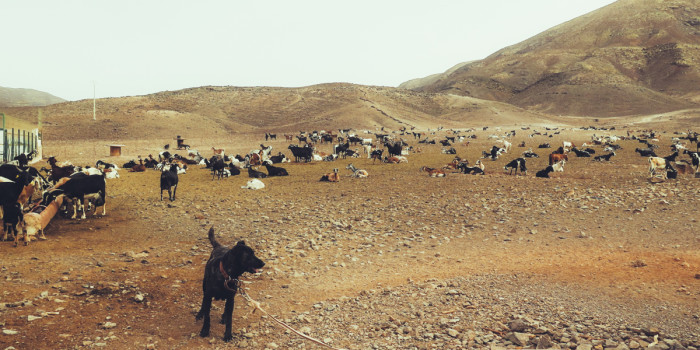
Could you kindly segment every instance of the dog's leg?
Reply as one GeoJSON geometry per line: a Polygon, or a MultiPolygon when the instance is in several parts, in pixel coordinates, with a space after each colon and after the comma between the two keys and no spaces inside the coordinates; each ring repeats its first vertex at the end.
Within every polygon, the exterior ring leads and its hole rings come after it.
{"type": "Polygon", "coordinates": [[[201,331],[200,332],[200,337],[205,337],[209,336],[210,324],[210,311],[212,300],[212,296],[208,295],[209,294],[204,293],[204,295],[201,308],[196,317],[196,320],[204,319],[201,331]]]}
{"type": "Polygon", "coordinates": [[[225,331],[223,339],[226,343],[232,339],[232,317],[234,305],[234,300],[235,292],[233,295],[226,299],[224,313],[222,316],[225,322],[225,331]]]}
{"type": "Polygon", "coordinates": [[[173,201],[176,200],[176,192],[178,185],[179,184],[175,184],[173,188],[173,198],[172,196],[173,200],[172,198],[173,201]]]}
{"type": "Polygon", "coordinates": [[[163,198],[163,190],[161,187],[160,199],[162,202],[163,198]]]}

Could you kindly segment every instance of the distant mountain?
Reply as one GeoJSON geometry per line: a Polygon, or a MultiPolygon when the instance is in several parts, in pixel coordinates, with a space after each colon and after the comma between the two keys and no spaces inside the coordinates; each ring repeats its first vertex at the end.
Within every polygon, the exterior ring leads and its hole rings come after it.
{"type": "Polygon", "coordinates": [[[52,95],[48,93],[31,89],[13,88],[0,87],[0,107],[10,107],[41,106],[45,106],[57,103],[65,102],[66,100],[52,95]]]}
{"type": "Polygon", "coordinates": [[[506,102],[524,108],[557,115],[612,116],[658,113],[697,106],[700,101],[700,3],[696,0],[622,0],[557,26],[515,45],[505,48],[482,60],[459,65],[445,73],[403,83],[402,87],[425,92],[439,92],[506,102]]]}

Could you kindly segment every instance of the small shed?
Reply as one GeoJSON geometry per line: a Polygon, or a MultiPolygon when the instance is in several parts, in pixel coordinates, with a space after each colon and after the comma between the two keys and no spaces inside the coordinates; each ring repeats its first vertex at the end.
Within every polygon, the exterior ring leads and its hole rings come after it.
{"type": "Polygon", "coordinates": [[[110,148],[110,156],[121,156],[122,153],[121,148],[125,146],[126,145],[113,144],[115,145],[108,145],[110,148]]]}

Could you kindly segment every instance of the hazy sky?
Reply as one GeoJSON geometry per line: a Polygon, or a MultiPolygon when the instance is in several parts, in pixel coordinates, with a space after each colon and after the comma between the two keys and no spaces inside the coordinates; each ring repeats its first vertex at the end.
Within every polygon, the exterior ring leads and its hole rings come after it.
{"type": "Polygon", "coordinates": [[[610,0],[399,0],[309,1],[305,0],[253,1],[221,0],[31,0],[11,1],[0,1],[2,19],[0,69],[0,86],[41,90],[68,100],[92,98],[94,80],[97,98],[142,95],[162,91],[209,85],[298,87],[330,82],[346,82],[369,85],[394,86],[408,80],[442,72],[458,63],[483,58],[504,47],[517,43],[549,28],[614,2],[610,0]]]}

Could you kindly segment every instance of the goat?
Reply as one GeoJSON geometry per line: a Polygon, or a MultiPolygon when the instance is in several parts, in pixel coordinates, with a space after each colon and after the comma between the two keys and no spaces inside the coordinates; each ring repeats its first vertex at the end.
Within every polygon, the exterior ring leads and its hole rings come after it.
{"type": "Polygon", "coordinates": [[[446,175],[445,171],[441,169],[432,168],[425,166],[424,166],[420,168],[420,171],[423,171],[427,172],[430,177],[445,177],[446,175]]]}
{"type": "Polygon", "coordinates": [[[562,160],[564,160],[568,161],[568,156],[567,154],[551,153],[549,156],[549,165],[553,165],[553,164],[562,160]]]}
{"type": "Polygon", "coordinates": [[[278,155],[272,156],[270,156],[268,161],[269,161],[273,164],[275,164],[285,162],[289,162],[289,159],[281,152],[279,152],[278,155]]]}
{"type": "Polygon", "coordinates": [[[273,176],[287,176],[289,175],[286,169],[285,169],[281,167],[276,167],[271,165],[265,164],[268,174],[268,176],[272,177],[273,176]]]}
{"type": "Polygon", "coordinates": [[[576,155],[578,157],[591,157],[591,155],[589,152],[581,150],[575,147],[572,147],[571,151],[573,151],[576,155]]]}
{"type": "Polygon", "coordinates": [[[17,227],[23,223],[24,216],[21,207],[19,203],[14,202],[2,205],[3,213],[3,241],[7,240],[8,233],[12,234],[15,241],[15,245],[17,245],[17,239],[19,235],[17,227]]]}
{"type": "Polygon", "coordinates": [[[558,172],[563,172],[564,170],[564,165],[566,164],[566,160],[564,160],[562,159],[561,161],[557,162],[552,165],[553,171],[558,172]]]}
{"type": "MultiPolygon", "coordinates": [[[[79,177],[70,179],[59,187],[48,191],[44,192],[43,197],[43,203],[48,206],[58,195],[63,194],[68,198],[74,198],[78,200],[74,205],[74,212],[72,219],[76,218],[78,209],[76,205],[80,206],[83,210],[82,219],[86,218],[84,207],[85,197],[90,194],[98,194],[99,196],[96,206],[103,206],[102,216],[106,215],[106,189],[104,176],[96,175],[85,176],[83,174],[79,177]]],[[[96,210],[93,215],[97,214],[96,210]]]]}
{"type": "Polygon", "coordinates": [[[526,161],[524,158],[516,158],[507,164],[504,168],[506,171],[510,169],[509,175],[513,173],[513,169],[515,171],[516,176],[518,171],[519,170],[526,175],[527,175],[526,161]]]}
{"type": "Polygon", "coordinates": [[[610,161],[610,159],[611,157],[616,155],[616,153],[615,152],[611,152],[611,153],[604,155],[595,156],[593,160],[594,161],[610,161]]]}
{"type": "Polygon", "coordinates": [[[251,178],[266,178],[267,176],[268,175],[264,173],[256,170],[251,167],[248,167],[248,176],[251,178]]]}
{"type": "Polygon", "coordinates": [[[164,169],[161,173],[160,180],[160,185],[161,191],[160,200],[163,201],[163,191],[167,190],[169,195],[168,197],[170,201],[174,201],[176,198],[176,192],[179,180],[177,172],[177,165],[171,164],[168,169],[164,169]]]}
{"type": "Polygon", "coordinates": [[[467,162],[460,163],[457,167],[462,173],[467,174],[472,174],[476,175],[478,174],[485,175],[484,171],[485,167],[481,161],[477,160],[474,167],[469,167],[467,163],[467,162]]]}
{"type": "Polygon", "coordinates": [[[406,157],[402,156],[396,156],[386,157],[385,155],[384,160],[385,161],[383,162],[392,164],[403,163],[407,163],[408,161],[406,157]]]}
{"type": "Polygon", "coordinates": [[[261,189],[265,187],[265,184],[261,181],[258,179],[254,178],[249,180],[246,185],[240,187],[246,189],[251,189],[256,190],[261,189]]]}
{"type": "Polygon", "coordinates": [[[70,176],[71,174],[75,172],[75,167],[71,165],[61,166],[57,165],[57,161],[55,157],[52,156],[48,158],[48,162],[51,167],[51,173],[48,179],[54,184],[61,178],[70,176]]]}
{"type": "Polygon", "coordinates": [[[550,178],[549,173],[553,172],[554,170],[552,165],[549,165],[543,169],[539,171],[537,171],[535,176],[539,178],[550,178]]]}
{"type": "Polygon", "coordinates": [[[531,148],[526,151],[522,153],[522,156],[526,158],[539,158],[539,155],[533,152],[531,148]]]}
{"type": "Polygon", "coordinates": [[[129,169],[136,165],[137,165],[135,161],[133,159],[123,164],[122,168],[129,169]]]}
{"type": "Polygon", "coordinates": [[[115,164],[111,163],[107,163],[101,160],[98,160],[96,163],[95,167],[98,169],[102,170],[110,168],[119,170],[118,169],[120,168],[115,164]]]}
{"type": "Polygon", "coordinates": [[[336,168],[334,168],[333,172],[329,173],[323,175],[319,181],[324,182],[339,182],[340,178],[339,174],[338,173],[338,169],[336,168]]]}
{"type": "Polygon", "coordinates": [[[311,162],[313,157],[313,147],[306,145],[302,147],[294,145],[289,145],[288,149],[290,150],[295,158],[295,162],[299,162],[302,160],[306,162],[311,162]]]}
{"type": "Polygon", "coordinates": [[[212,158],[213,162],[209,162],[212,168],[212,180],[216,177],[220,180],[223,176],[223,170],[224,170],[226,166],[224,161],[223,158],[219,157],[214,157],[212,158]]]}
{"type": "Polygon", "coordinates": [[[401,142],[397,142],[393,143],[385,142],[384,144],[387,148],[388,154],[390,157],[393,156],[401,156],[402,146],[401,142]]]}
{"type": "Polygon", "coordinates": [[[688,154],[691,159],[691,161],[692,165],[696,168],[696,172],[700,169],[698,169],[700,166],[700,153],[698,152],[693,152],[686,150],[684,150],[683,154],[688,154]]]}
{"type": "Polygon", "coordinates": [[[648,161],[650,165],[649,170],[649,176],[652,177],[660,177],[665,179],[667,176],[665,169],[666,169],[666,159],[659,157],[650,157],[649,156],[648,161]],[[656,174],[656,169],[664,169],[663,173],[660,176],[656,174]]]}
{"type": "Polygon", "coordinates": [[[146,170],[146,166],[143,164],[143,160],[141,159],[139,159],[139,164],[135,165],[134,166],[130,168],[129,172],[143,172],[146,170]]]}
{"type": "Polygon", "coordinates": [[[363,169],[359,169],[355,167],[351,162],[350,164],[346,166],[346,169],[350,170],[353,174],[351,175],[354,177],[360,178],[364,178],[368,177],[368,173],[367,171],[363,169]]]}
{"type": "Polygon", "coordinates": [[[370,155],[372,159],[373,162],[378,159],[379,159],[381,162],[382,158],[383,149],[376,149],[372,151],[370,155]]]}

